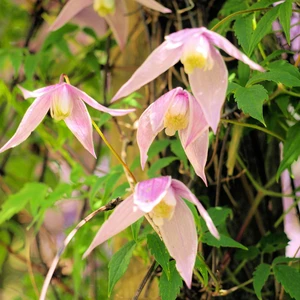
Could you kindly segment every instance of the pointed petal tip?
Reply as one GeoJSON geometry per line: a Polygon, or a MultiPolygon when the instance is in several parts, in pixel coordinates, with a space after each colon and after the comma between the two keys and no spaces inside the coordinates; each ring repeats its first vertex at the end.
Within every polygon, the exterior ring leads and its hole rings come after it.
{"type": "Polygon", "coordinates": [[[90,253],[91,252],[87,250],[83,255],[82,258],[82,260],[86,258],[90,253]]]}

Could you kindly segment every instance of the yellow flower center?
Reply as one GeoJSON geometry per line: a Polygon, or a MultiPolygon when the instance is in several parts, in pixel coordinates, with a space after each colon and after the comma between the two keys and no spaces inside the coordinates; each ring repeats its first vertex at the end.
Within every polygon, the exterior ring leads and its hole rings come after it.
{"type": "Polygon", "coordinates": [[[165,202],[164,198],[160,203],[156,205],[150,213],[149,213],[152,220],[156,226],[162,226],[164,222],[164,219],[170,220],[172,218],[174,211],[176,203],[172,204],[174,205],[171,205],[165,202]]]}
{"type": "Polygon", "coordinates": [[[193,52],[191,53],[190,53],[181,59],[181,61],[184,66],[185,73],[190,74],[192,74],[195,68],[200,68],[200,69],[205,67],[207,63],[207,59],[206,58],[202,53],[197,52],[193,52]]]}
{"type": "Polygon", "coordinates": [[[166,196],[155,206],[149,214],[153,222],[156,226],[161,226],[164,224],[164,220],[170,220],[173,216],[175,210],[176,204],[176,198],[175,198],[173,190],[170,188],[167,192],[166,196]]]}
{"type": "MultiPolygon", "coordinates": [[[[93,4],[94,9],[99,15],[103,17],[108,15],[109,14],[114,14],[115,10],[115,0],[94,0],[94,6],[93,4]]],[[[121,0],[117,0],[119,1],[121,0]]]]}
{"type": "Polygon", "coordinates": [[[53,96],[52,103],[50,110],[51,117],[55,119],[56,120],[63,120],[68,117],[72,113],[73,105],[72,100],[68,94],[67,92],[63,92],[59,94],[57,93],[53,96]]]}
{"type": "Polygon", "coordinates": [[[188,123],[188,97],[186,92],[184,91],[177,93],[174,100],[174,101],[170,107],[169,108],[164,118],[164,123],[165,131],[166,135],[171,136],[175,134],[177,130],[185,129],[187,127],[188,123]]]}
{"type": "Polygon", "coordinates": [[[172,115],[172,114],[168,112],[165,117],[164,119],[164,123],[165,131],[166,135],[171,136],[175,135],[176,131],[179,130],[186,128],[188,124],[188,120],[187,119],[186,114],[182,114],[172,115]]]}
{"type": "Polygon", "coordinates": [[[162,200],[160,203],[153,208],[152,213],[157,217],[162,218],[166,218],[168,219],[171,215],[173,211],[174,207],[169,205],[164,201],[162,200]]]}

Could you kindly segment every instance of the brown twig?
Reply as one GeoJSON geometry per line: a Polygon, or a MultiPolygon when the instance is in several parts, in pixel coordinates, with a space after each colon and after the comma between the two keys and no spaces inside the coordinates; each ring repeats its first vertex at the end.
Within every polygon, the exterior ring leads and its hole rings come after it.
{"type": "Polygon", "coordinates": [[[144,287],[151,276],[155,269],[156,263],[156,261],[154,260],[146,274],[138,288],[133,298],[133,300],[137,300],[139,297],[144,287]]]}
{"type": "Polygon", "coordinates": [[[116,198],[104,206],[101,207],[91,213],[77,224],[77,225],[69,234],[64,241],[63,244],[55,256],[49,269],[43,285],[42,291],[40,296],[40,300],[42,300],[46,299],[47,290],[50,283],[55,270],[60,258],[64,252],[64,251],[79,229],[88,222],[95,216],[99,213],[102,212],[111,210],[115,208],[122,201],[120,198],[116,198]]]}

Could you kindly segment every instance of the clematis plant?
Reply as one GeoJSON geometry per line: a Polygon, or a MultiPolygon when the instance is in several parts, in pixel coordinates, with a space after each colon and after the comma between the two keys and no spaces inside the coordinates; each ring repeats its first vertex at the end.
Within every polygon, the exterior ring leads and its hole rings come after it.
{"type": "Polygon", "coordinates": [[[165,128],[165,133],[170,136],[174,135],[178,129],[178,134],[187,156],[194,168],[197,175],[203,179],[206,185],[206,178],[204,169],[207,158],[208,146],[208,137],[209,127],[203,114],[201,107],[195,98],[188,92],[179,87],[170,91],[159,98],[146,109],[141,116],[138,123],[137,136],[137,141],[140,152],[141,167],[144,169],[147,158],[147,153],[151,144],[158,133],[165,128]]]}
{"type": "Polygon", "coordinates": [[[0,149],[0,153],[8,149],[18,145],[27,139],[31,133],[41,122],[49,110],[52,117],[57,120],[64,120],[66,124],[83,146],[87,150],[96,158],[92,135],[92,125],[91,118],[84,103],[85,102],[97,110],[111,114],[113,116],[121,116],[130,113],[136,109],[110,109],[102,105],[82,91],[68,83],[64,82],[64,78],[68,79],[65,74],[60,76],[60,83],[36,90],[31,92],[19,86],[25,98],[36,97],[35,101],[30,106],[26,112],[14,136],[0,149]]]}
{"type": "Polygon", "coordinates": [[[264,71],[262,67],[254,62],[241,52],[225,38],[218,34],[203,27],[200,28],[184,29],[166,36],[164,42],[152,52],[146,60],[136,71],[132,76],[120,89],[113,98],[112,102],[131,93],[157,77],[180,60],[184,66],[184,70],[188,74],[189,80],[193,94],[199,103],[209,126],[216,132],[220,118],[221,110],[226,95],[228,71],[220,53],[214,46],[219,47],[230,55],[240,60],[255,70],[264,71]]]}
{"type": "Polygon", "coordinates": [[[169,175],[140,182],[135,187],[134,193],[122,202],[114,211],[106,222],[102,226],[84,255],[85,258],[96,247],[113,236],[117,234],[146,214],[152,221],[154,225],[159,232],[170,254],[176,261],[176,267],[181,276],[184,280],[189,288],[191,287],[192,275],[196,257],[198,241],[196,228],[193,215],[188,207],[185,203],[182,198],[187,200],[196,205],[200,214],[205,221],[210,232],[217,238],[219,238],[219,234],[209,215],[203,206],[185,185],[179,181],[172,179],[169,175]]]}
{"type": "MultiPolygon", "coordinates": [[[[108,23],[115,37],[117,42],[121,48],[124,48],[128,35],[128,18],[126,15],[126,8],[124,0],[69,0],[60,13],[50,28],[53,31],[58,29],[72,19],[77,23],[93,28],[98,35],[103,35],[106,30],[106,22],[108,23]]],[[[138,2],[154,10],[164,13],[169,13],[172,11],[153,0],[135,0],[138,2]]]]}

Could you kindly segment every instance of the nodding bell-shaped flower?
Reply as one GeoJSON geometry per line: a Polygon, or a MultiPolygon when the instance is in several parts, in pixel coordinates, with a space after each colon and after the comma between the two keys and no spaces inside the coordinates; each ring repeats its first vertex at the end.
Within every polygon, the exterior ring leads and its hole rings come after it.
{"type": "Polygon", "coordinates": [[[219,238],[219,234],[216,228],[206,210],[191,191],[182,182],[172,179],[169,175],[140,182],[135,187],[134,193],[122,202],[114,211],[100,229],[86,252],[85,251],[84,257],[90,254],[93,249],[135,222],[145,214],[151,219],[159,233],[170,254],[176,261],[176,267],[181,276],[184,280],[189,288],[191,287],[192,276],[197,252],[198,238],[194,218],[190,210],[183,200],[183,198],[194,204],[205,221],[210,232],[217,238],[219,238]]]}
{"type": "Polygon", "coordinates": [[[110,109],[102,105],[82,91],[68,83],[63,81],[66,76],[62,75],[58,84],[36,90],[32,92],[25,89],[19,86],[19,87],[23,93],[25,99],[32,97],[36,98],[26,112],[14,136],[0,149],[0,153],[10,148],[17,146],[28,138],[31,133],[41,122],[49,110],[52,117],[56,120],[63,120],[79,141],[84,147],[87,150],[95,157],[94,147],[92,135],[92,125],[91,118],[84,103],[84,102],[96,109],[100,111],[108,113],[114,116],[121,116],[130,113],[136,109],[110,109]]]}
{"type": "Polygon", "coordinates": [[[188,92],[179,87],[170,91],[159,98],[146,109],[141,116],[138,123],[137,136],[137,141],[140,152],[140,157],[142,169],[144,169],[148,157],[147,154],[150,146],[158,133],[165,128],[165,133],[170,136],[174,135],[177,130],[183,147],[187,156],[194,168],[197,175],[207,184],[204,170],[207,158],[209,138],[208,140],[209,127],[202,111],[201,107],[195,98],[188,92]]]}
{"type": "Polygon", "coordinates": [[[220,117],[222,107],[226,97],[228,71],[221,55],[215,46],[222,49],[230,55],[240,60],[255,70],[264,71],[263,68],[251,60],[241,52],[225,38],[218,34],[203,27],[200,28],[184,29],[166,36],[164,42],[152,52],[146,60],[136,71],[132,76],[120,89],[112,99],[113,102],[120,98],[128,95],[151,81],[181,60],[184,66],[184,70],[188,74],[189,80],[193,94],[199,103],[209,126],[216,132],[220,117]]]}
{"type": "MultiPolygon", "coordinates": [[[[50,28],[51,32],[58,29],[71,20],[80,25],[92,27],[99,36],[104,35],[107,27],[106,22],[110,26],[117,42],[122,49],[124,48],[127,41],[128,33],[128,17],[126,11],[126,0],[69,0],[60,13],[50,28]]],[[[172,11],[153,0],[135,0],[139,3],[154,10],[164,13],[169,13],[172,11]]]]}

